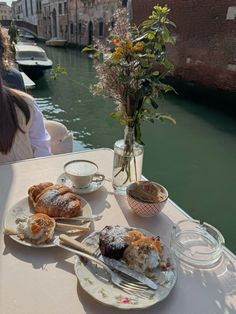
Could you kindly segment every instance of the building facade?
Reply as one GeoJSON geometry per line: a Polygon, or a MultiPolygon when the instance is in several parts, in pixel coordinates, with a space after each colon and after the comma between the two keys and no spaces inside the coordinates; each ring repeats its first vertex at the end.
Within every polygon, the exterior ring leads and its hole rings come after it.
{"type": "Polygon", "coordinates": [[[41,2],[42,1],[32,0],[22,0],[22,5],[23,17],[24,21],[30,23],[34,25],[38,25],[38,21],[39,5],[41,2]]]}
{"type": "Polygon", "coordinates": [[[53,37],[63,38],[67,40],[68,38],[67,31],[68,33],[68,0],[42,0],[42,7],[40,17],[39,15],[38,32],[39,36],[47,40],[53,37]]]}
{"type": "Polygon", "coordinates": [[[69,42],[81,45],[85,45],[92,44],[93,40],[95,37],[101,40],[107,36],[109,28],[113,22],[113,17],[114,13],[118,6],[119,6],[120,2],[116,0],[81,0],[83,1],[70,0],[68,16],[69,29],[68,36],[69,42]]]}
{"type": "Polygon", "coordinates": [[[23,20],[24,18],[23,13],[22,0],[16,0],[18,1],[13,1],[12,4],[12,15],[13,19],[18,20],[23,20]]]}
{"type": "Polygon", "coordinates": [[[12,18],[12,10],[10,6],[8,6],[6,2],[0,2],[0,21],[5,20],[11,20],[12,18]]]}
{"type": "Polygon", "coordinates": [[[39,36],[47,39],[54,37],[65,39],[70,43],[80,45],[87,45],[92,43],[94,37],[102,39],[107,36],[109,27],[113,24],[113,15],[118,6],[126,6],[128,0],[52,0],[42,0],[42,10],[41,21],[39,21],[39,36]]]}
{"type": "Polygon", "coordinates": [[[35,26],[39,25],[38,24],[39,17],[41,13],[42,7],[42,0],[18,0],[12,2],[13,18],[16,20],[21,20],[25,22],[29,23],[35,26]]]}

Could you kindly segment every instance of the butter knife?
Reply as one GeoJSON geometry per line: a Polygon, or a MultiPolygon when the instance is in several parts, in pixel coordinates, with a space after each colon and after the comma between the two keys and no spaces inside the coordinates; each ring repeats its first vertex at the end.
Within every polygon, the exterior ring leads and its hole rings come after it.
{"type": "Polygon", "coordinates": [[[97,221],[101,219],[102,217],[102,215],[99,215],[95,216],[88,217],[80,216],[68,218],[66,217],[52,217],[56,220],[66,220],[70,221],[68,220],[75,221],[89,221],[87,222],[97,221]]]}

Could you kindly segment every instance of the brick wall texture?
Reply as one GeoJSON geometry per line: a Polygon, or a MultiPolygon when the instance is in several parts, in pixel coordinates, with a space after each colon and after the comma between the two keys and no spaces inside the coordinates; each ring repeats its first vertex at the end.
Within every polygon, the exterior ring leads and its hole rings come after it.
{"type": "Polygon", "coordinates": [[[177,78],[207,86],[215,87],[226,90],[236,91],[236,19],[226,19],[229,7],[236,7],[236,0],[139,0],[132,0],[132,6],[133,22],[138,25],[142,21],[150,15],[153,6],[158,4],[163,6],[166,4],[171,10],[169,17],[176,25],[176,28],[171,29],[172,33],[176,38],[176,42],[175,46],[168,47],[169,57],[176,67],[173,74],[177,78]]]}

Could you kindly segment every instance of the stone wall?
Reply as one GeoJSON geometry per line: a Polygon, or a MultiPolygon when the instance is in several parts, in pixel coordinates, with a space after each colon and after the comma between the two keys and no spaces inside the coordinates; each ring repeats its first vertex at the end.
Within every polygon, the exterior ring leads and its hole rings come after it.
{"type": "Polygon", "coordinates": [[[236,90],[236,5],[235,0],[222,0],[218,1],[212,0],[158,0],[145,0],[145,5],[143,0],[133,0],[131,8],[133,23],[138,24],[150,14],[153,6],[157,4],[166,5],[171,9],[170,18],[177,26],[172,32],[176,39],[176,43],[174,47],[168,47],[170,58],[175,65],[174,76],[178,78],[207,86],[215,87],[228,90],[236,90]]]}

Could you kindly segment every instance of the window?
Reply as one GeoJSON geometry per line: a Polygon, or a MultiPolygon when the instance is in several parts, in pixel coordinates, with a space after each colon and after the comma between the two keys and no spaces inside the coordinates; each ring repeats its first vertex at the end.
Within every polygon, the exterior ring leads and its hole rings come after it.
{"type": "Polygon", "coordinates": [[[78,25],[78,32],[81,36],[82,30],[82,25],[81,21],[78,25]]]}
{"type": "Polygon", "coordinates": [[[128,0],[122,0],[122,6],[124,7],[128,6],[127,5],[128,0]]]}
{"type": "Polygon", "coordinates": [[[227,13],[226,20],[232,20],[236,19],[236,6],[230,6],[232,7],[228,7],[227,13]]]}
{"type": "Polygon", "coordinates": [[[30,0],[31,11],[31,15],[33,15],[33,7],[32,0],[30,0]]]}
{"type": "Polygon", "coordinates": [[[103,36],[104,34],[104,25],[103,21],[100,21],[99,24],[99,36],[103,36]]]}
{"type": "Polygon", "coordinates": [[[64,14],[67,14],[67,2],[64,2],[64,14]]]}
{"type": "Polygon", "coordinates": [[[36,4],[37,8],[37,12],[40,13],[42,12],[42,9],[41,2],[42,1],[38,0],[36,4]]]}
{"type": "Polygon", "coordinates": [[[59,15],[62,15],[62,3],[59,3],[59,15]]]}
{"type": "Polygon", "coordinates": [[[28,11],[27,0],[25,0],[25,5],[26,15],[28,18],[28,11]]]}
{"type": "Polygon", "coordinates": [[[17,52],[16,55],[16,59],[19,60],[41,60],[46,61],[47,59],[47,58],[44,52],[36,51],[20,51],[22,52],[17,52]]]}
{"type": "Polygon", "coordinates": [[[70,33],[73,34],[74,34],[74,27],[73,23],[71,23],[70,28],[70,33]]]}

